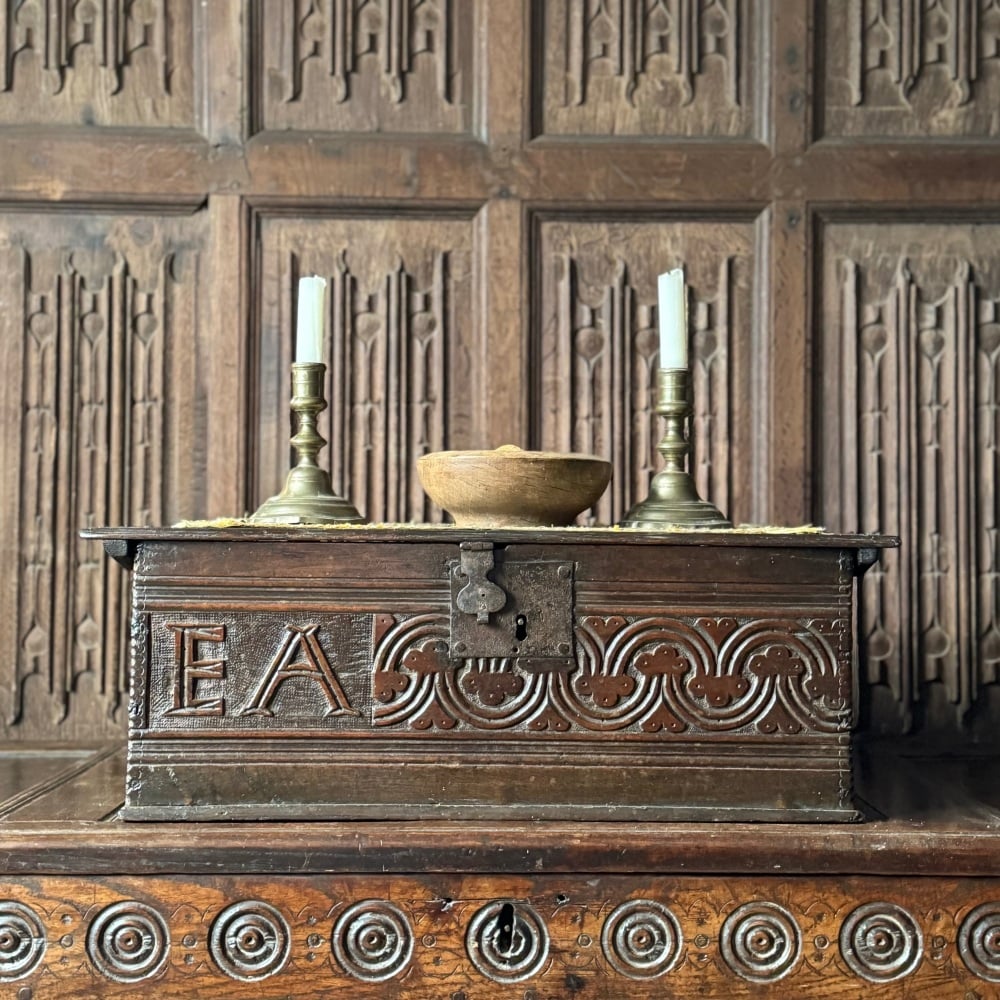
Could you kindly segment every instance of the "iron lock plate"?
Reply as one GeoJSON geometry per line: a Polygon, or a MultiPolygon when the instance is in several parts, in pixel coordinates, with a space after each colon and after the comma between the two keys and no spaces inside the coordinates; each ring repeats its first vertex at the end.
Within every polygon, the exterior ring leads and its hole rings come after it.
{"type": "Polygon", "coordinates": [[[450,654],[453,659],[482,658],[518,658],[522,667],[529,669],[532,660],[563,660],[570,666],[575,654],[573,625],[574,611],[574,564],[568,561],[508,559],[504,550],[495,550],[492,542],[468,542],[461,545],[461,559],[448,562],[451,588],[451,631],[450,654]]]}

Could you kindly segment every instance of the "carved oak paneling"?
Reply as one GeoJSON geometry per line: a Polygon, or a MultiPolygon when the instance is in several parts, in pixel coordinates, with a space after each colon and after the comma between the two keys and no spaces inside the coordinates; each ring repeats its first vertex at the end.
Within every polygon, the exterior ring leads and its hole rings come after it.
{"type": "Polygon", "coordinates": [[[542,29],[533,36],[542,78],[541,107],[534,109],[537,130],[546,134],[602,136],[682,136],[749,137],[754,130],[754,82],[751,72],[756,36],[753,28],[760,4],[754,0],[557,0],[537,3],[542,29]]]}
{"type": "Polygon", "coordinates": [[[320,431],[331,444],[319,457],[330,469],[335,489],[348,496],[371,521],[441,520],[441,513],[432,510],[417,478],[414,464],[418,455],[469,442],[477,382],[469,352],[472,329],[471,227],[468,219],[446,217],[438,220],[379,216],[328,219],[312,222],[271,219],[262,224],[261,247],[264,274],[261,283],[258,492],[261,499],[277,491],[288,469],[289,451],[286,434],[289,391],[288,366],[292,360],[293,294],[299,276],[316,273],[327,277],[330,340],[327,346],[329,410],[320,417],[320,431]]]}
{"type": "Polygon", "coordinates": [[[816,998],[835,996],[866,998],[992,996],[999,977],[997,879],[843,877],[831,878],[535,875],[424,875],[381,875],[97,878],[39,877],[6,881],[7,900],[0,901],[0,931],[8,945],[0,962],[0,978],[12,996],[56,991],[65,998],[123,995],[122,986],[175,996],[246,997],[249,983],[263,996],[345,994],[370,1000],[394,994],[423,998],[467,996],[519,1000],[537,995],[654,998],[697,995],[751,998],[770,993],[816,998]]]}
{"type": "Polygon", "coordinates": [[[997,484],[1000,471],[1000,226],[844,225],[827,226],[823,241],[822,379],[817,385],[822,445],[822,514],[828,525],[899,533],[903,547],[886,551],[863,584],[861,631],[868,683],[888,689],[902,725],[909,725],[915,707],[933,687],[941,689],[960,720],[982,696],[982,686],[1000,681],[1000,516],[997,484]]]}
{"type": "Polygon", "coordinates": [[[125,679],[126,583],[117,566],[109,565],[99,543],[77,538],[79,528],[109,523],[168,524],[198,490],[189,483],[190,381],[176,377],[185,370],[182,351],[191,354],[197,318],[200,225],[193,220],[99,216],[63,218],[10,214],[0,220],[0,334],[4,346],[2,451],[8,482],[3,488],[5,517],[10,519],[1,570],[10,584],[3,589],[0,628],[9,671],[1,697],[3,726],[34,734],[118,734],[125,679]]]}
{"type": "Polygon", "coordinates": [[[159,127],[194,126],[193,37],[193,0],[23,0],[0,5],[0,125],[81,125],[159,127]]]}
{"type": "Polygon", "coordinates": [[[260,128],[358,132],[464,132],[470,128],[474,68],[476,3],[464,0],[264,0],[257,12],[255,39],[258,71],[258,115],[260,128]]]}
{"type": "Polygon", "coordinates": [[[751,335],[753,224],[675,221],[643,222],[552,220],[539,222],[541,312],[533,345],[536,362],[535,438],[547,449],[595,454],[614,462],[612,485],[586,519],[590,523],[617,523],[632,504],[648,495],[649,479],[663,462],[656,449],[664,428],[652,411],[659,346],[656,304],[656,272],[683,263],[690,288],[691,344],[694,396],[692,467],[701,494],[737,520],[746,508],[744,460],[748,435],[746,422],[734,419],[748,403],[748,366],[741,364],[751,335]]]}
{"type": "Polygon", "coordinates": [[[1000,96],[1000,4],[995,0],[854,0],[825,3],[822,40],[825,69],[825,105],[818,109],[826,134],[847,136],[978,137],[997,137],[1000,96]]]}
{"type": "MultiPolygon", "coordinates": [[[[0,5],[0,198],[40,210],[21,242],[3,243],[4,418],[0,434],[10,480],[0,486],[13,535],[3,550],[8,663],[0,685],[17,694],[1,705],[10,735],[98,734],[107,724],[105,703],[81,712],[97,659],[120,655],[104,641],[119,610],[100,598],[79,638],[69,625],[87,603],[69,518],[85,506],[97,522],[237,513],[278,489],[287,466],[287,378],[296,276],[317,269],[350,306],[334,318],[330,408],[324,416],[335,478],[371,517],[439,517],[427,507],[411,466],[422,449],[517,444],[613,453],[616,479],[593,519],[614,521],[648,486],[661,426],[650,414],[657,271],[684,261],[695,295],[695,469],[701,491],[737,520],[810,517],[812,469],[810,413],[838,443],[844,419],[869,427],[863,386],[840,395],[825,350],[842,341],[842,276],[832,271],[814,296],[806,206],[830,200],[860,217],[905,203],[936,213],[1000,204],[993,160],[1000,131],[1000,0],[334,0],[10,0],[0,5]],[[163,365],[165,391],[188,401],[160,415],[163,438],[134,457],[116,437],[104,452],[85,446],[77,413],[96,392],[91,333],[59,334],[47,348],[28,335],[31,300],[56,272],[71,282],[73,252],[100,245],[102,227],[126,231],[134,216],[102,217],[109,203],[152,216],[179,198],[206,201],[219,258],[210,286],[175,278],[161,330],[173,330],[148,363],[163,365]],[[224,452],[212,509],[191,500],[205,479],[181,468],[188,457],[199,470],[224,452]],[[265,202],[282,209],[259,229],[261,253],[246,267],[242,229],[265,202]],[[211,298],[225,321],[205,338],[187,320],[211,298]],[[226,410],[241,414],[207,446],[195,429],[226,410]],[[833,296],[820,333],[806,329],[819,292],[833,296]],[[101,220],[81,242],[65,213],[101,220]],[[375,146],[351,138],[382,135],[393,156],[371,158],[375,146]],[[23,374],[44,355],[51,380],[23,374]],[[563,214],[539,227],[525,223],[538,210],[563,214]],[[454,207],[474,202],[487,205],[475,221],[454,207]],[[235,351],[253,324],[254,352],[235,351]],[[40,257],[43,247],[66,249],[65,259],[40,257]],[[84,483],[70,500],[60,481],[84,483]],[[823,375],[806,370],[821,355],[823,375]]],[[[987,345],[954,362],[978,434],[957,477],[968,499],[955,507],[945,478],[939,510],[956,510],[939,559],[917,534],[884,565],[895,581],[877,618],[898,645],[873,663],[876,723],[907,722],[918,693],[977,710],[997,672],[994,456],[987,442],[993,356],[987,345]],[[899,583],[938,558],[944,597],[932,597],[934,574],[899,583]],[[940,605],[939,633],[922,617],[940,605]]],[[[878,522],[908,532],[936,519],[910,456],[926,449],[924,405],[951,407],[951,396],[900,395],[885,382],[877,402],[911,436],[881,452],[884,481],[863,496],[898,496],[899,512],[878,522]]],[[[132,275],[172,246],[154,219],[155,237],[124,252],[132,275]]],[[[997,300],[982,271],[989,253],[969,258],[976,311],[997,300]]],[[[113,363],[105,377],[121,381],[110,413],[123,413],[132,377],[113,363]]],[[[952,279],[923,280],[911,262],[917,306],[952,279]]],[[[861,240],[850,254],[864,283],[874,251],[861,240]]],[[[868,304],[896,297],[894,262],[868,304]]],[[[951,430],[936,453],[957,464],[964,446],[951,430]]],[[[837,525],[844,504],[824,499],[815,510],[837,525]]],[[[101,304],[109,329],[124,329],[132,318],[101,304]]],[[[993,320],[975,312],[979,343],[989,345],[993,320]]],[[[894,384],[913,386],[926,355],[894,384]]],[[[817,470],[829,498],[840,490],[817,470]]],[[[103,674],[101,699],[118,684],[103,674]]]]}

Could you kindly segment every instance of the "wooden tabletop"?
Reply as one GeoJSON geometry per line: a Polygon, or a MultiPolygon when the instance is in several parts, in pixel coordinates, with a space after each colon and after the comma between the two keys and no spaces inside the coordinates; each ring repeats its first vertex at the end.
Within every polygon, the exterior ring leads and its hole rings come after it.
{"type": "Polygon", "coordinates": [[[1000,773],[996,756],[969,752],[934,756],[899,745],[874,745],[858,752],[857,791],[867,821],[849,824],[786,824],[555,822],[456,822],[136,823],[120,819],[124,787],[125,746],[63,745],[0,747],[0,864],[8,874],[279,874],[448,872],[457,874],[483,872],[535,875],[561,872],[729,874],[897,874],[1000,875],[1000,773]]]}

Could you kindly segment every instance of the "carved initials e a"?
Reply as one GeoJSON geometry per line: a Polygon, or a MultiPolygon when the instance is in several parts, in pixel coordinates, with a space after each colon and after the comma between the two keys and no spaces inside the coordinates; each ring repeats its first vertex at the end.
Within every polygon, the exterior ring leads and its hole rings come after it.
{"type": "Polygon", "coordinates": [[[271,704],[281,684],[294,677],[307,677],[317,683],[328,704],[325,716],[360,715],[358,711],[352,708],[324,652],[317,636],[319,625],[301,626],[287,625],[282,643],[267,669],[251,699],[240,711],[239,715],[252,715],[273,716],[271,704]]]}

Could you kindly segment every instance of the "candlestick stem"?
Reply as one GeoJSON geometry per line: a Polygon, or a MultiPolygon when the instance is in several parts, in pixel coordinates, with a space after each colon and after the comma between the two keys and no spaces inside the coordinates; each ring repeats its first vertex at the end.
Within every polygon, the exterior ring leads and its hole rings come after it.
{"type": "Polygon", "coordinates": [[[622,526],[653,530],[669,527],[681,527],[693,529],[727,528],[733,526],[716,507],[699,497],[694,481],[686,467],[690,446],[687,434],[687,423],[692,411],[690,371],[686,368],[658,369],[655,411],[665,419],[665,432],[657,448],[664,459],[664,467],[652,480],[649,497],[632,508],[621,522],[622,526]]]}
{"type": "Polygon", "coordinates": [[[324,395],[325,365],[321,363],[294,363],[292,367],[292,393],[290,405],[296,421],[296,430],[290,441],[297,455],[296,464],[289,472],[282,492],[265,501],[249,519],[255,523],[290,524],[365,523],[364,519],[352,504],[334,493],[328,472],[318,465],[317,457],[326,442],[317,429],[317,416],[328,406],[324,395]]]}

